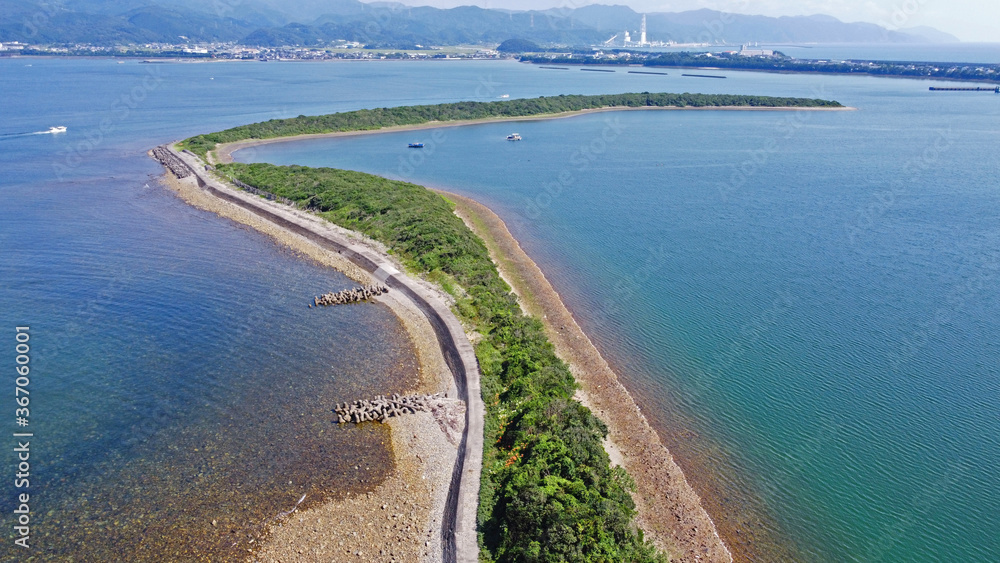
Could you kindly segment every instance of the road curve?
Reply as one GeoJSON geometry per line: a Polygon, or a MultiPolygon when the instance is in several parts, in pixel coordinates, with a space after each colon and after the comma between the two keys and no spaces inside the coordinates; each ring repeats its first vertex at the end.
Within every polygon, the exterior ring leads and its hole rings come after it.
{"type": "Polygon", "coordinates": [[[178,168],[184,168],[196,177],[198,185],[214,196],[244,208],[273,223],[305,237],[330,250],[337,252],[413,302],[429,321],[435,332],[445,360],[452,372],[460,398],[466,402],[465,428],[459,446],[442,520],[442,558],[445,563],[476,563],[479,553],[476,530],[476,520],[482,463],[484,407],[482,403],[478,365],[474,350],[459,321],[444,302],[417,282],[395,269],[389,260],[329,230],[319,230],[298,210],[236,189],[215,178],[198,157],[188,151],[178,152],[169,144],[154,148],[154,157],[177,175],[178,168]]]}

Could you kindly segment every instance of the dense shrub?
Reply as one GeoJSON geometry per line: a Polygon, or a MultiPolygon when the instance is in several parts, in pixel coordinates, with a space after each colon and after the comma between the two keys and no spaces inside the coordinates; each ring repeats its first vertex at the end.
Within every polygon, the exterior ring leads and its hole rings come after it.
{"type": "Polygon", "coordinates": [[[623,469],[612,467],[601,443],[607,432],[605,425],[572,397],[577,386],[566,364],[557,357],[538,320],[523,315],[510,289],[498,274],[482,241],[457,218],[446,200],[420,186],[353,171],[263,164],[230,164],[217,167],[223,174],[309,207],[331,221],[381,241],[408,266],[422,272],[442,272],[466,290],[455,310],[484,337],[477,345],[486,413],[479,521],[484,559],[507,562],[542,561],[664,561],[633,526],[635,508],[629,493],[633,483],[623,469]]]}

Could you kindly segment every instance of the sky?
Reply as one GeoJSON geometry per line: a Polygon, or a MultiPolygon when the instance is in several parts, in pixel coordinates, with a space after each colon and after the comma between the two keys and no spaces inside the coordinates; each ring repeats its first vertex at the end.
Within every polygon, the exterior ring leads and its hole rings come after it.
{"type": "Polygon", "coordinates": [[[591,3],[628,5],[638,12],[674,12],[706,8],[735,13],[776,16],[827,14],[846,22],[866,22],[875,23],[892,30],[917,26],[930,26],[955,35],[964,42],[1000,42],[1000,3],[996,0],[597,0],[396,0],[409,5],[428,5],[445,8],[463,5],[475,5],[486,8],[527,10],[534,9],[582,7],[591,3]]]}

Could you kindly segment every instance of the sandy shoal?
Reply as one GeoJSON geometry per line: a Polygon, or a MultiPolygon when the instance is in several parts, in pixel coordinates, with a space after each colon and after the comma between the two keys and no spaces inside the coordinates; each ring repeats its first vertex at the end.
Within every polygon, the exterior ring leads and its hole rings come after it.
{"type": "Polygon", "coordinates": [[[745,106],[723,106],[687,107],[667,106],[665,107],[616,107],[589,109],[553,114],[545,114],[528,116],[446,121],[434,121],[413,125],[395,126],[369,130],[309,134],[263,139],[255,139],[219,144],[209,155],[210,163],[233,163],[232,153],[240,150],[261,145],[305,140],[413,131],[493,123],[560,119],[595,113],[625,111],[813,111],[856,111],[854,107],[767,107],[745,106]]]}
{"type": "Polygon", "coordinates": [[[503,278],[513,287],[525,312],[541,320],[560,357],[568,363],[581,388],[576,397],[607,424],[609,432],[605,447],[614,464],[623,466],[635,480],[636,490],[633,496],[638,510],[637,523],[654,543],[672,557],[672,561],[731,562],[733,557],[722,541],[713,522],[671,455],[616,375],[580,327],[544,275],[511,235],[502,220],[486,207],[471,199],[447,192],[438,192],[456,204],[456,213],[485,242],[503,278]]]}
{"type": "MultiPolygon", "coordinates": [[[[306,510],[298,510],[274,519],[261,546],[246,555],[249,562],[324,562],[344,560],[367,562],[428,562],[441,560],[441,519],[464,426],[464,403],[455,399],[442,399],[432,411],[389,419],[394,468],[387,480],[365,493],[338,497],[334,490],[330,500],[306,510]]],[[[167,171],[162,182],[188,204],[248,226],[267,235],[306,258],[338,270],[363,285],[376,282],[371,275],[337,253],[328,251],[304,237],[286,230],[243,208],[210,195],[196,185],[192,177],[179,180],[167,171]]],[[[457,392],[432,328],[426,318],[411,301],[390,292],[376,299],[392,310],[408,333],[419,360],[418,385],[408,392],[423,394],[447,393],[448,397],[457,397],[457,392]]],[[[373,251],[385,256],[384,249],[373,241],[355,241],[367,243],[373,251]]]]}

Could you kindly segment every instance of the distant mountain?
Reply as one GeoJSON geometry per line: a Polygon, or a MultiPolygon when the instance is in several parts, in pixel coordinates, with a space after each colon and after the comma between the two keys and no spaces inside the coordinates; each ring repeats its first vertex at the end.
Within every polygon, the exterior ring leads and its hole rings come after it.
{"type": "MultiPolygon", "coordinates": [[[[749,42],[788,43],[875,43],[890,42],[899,43],[936,42],[940,40],[931,33],[912,33],[892,31],[870,23],[845,23],[833,17],[823,15],[784,17],[773,17],[723,13],[707,9],[670,13],[647,13],[647,35],[650,41],[673,41],[679,43],[716,43],[737,44],[749,42]]],[[[635,35],[639,29],[642,15],[625,6],[590,5],[573,11],[571,16],[582,24],[608,34],[618,33],[628,30],[635,35]]],[[[929,28],[925,28],[951,40],[958,40],[952,36],[929,28]]]]}
{"type": "Polygon", "coordinates": [[[238,41],[260,27],[280,25],[285,20],[249,9],[234,10],[230,13],[206,13],[183,5],[211,5],[207,3],[184,0],[171,3],[169,7],[141,1],[75,0],[59,5],[19,0],[0,0],[0,42],[18,41],[35,44],[87,43],[100,45],[153,43],[183,43],[182,35],[193,41],[238,41]]]}
{"type": "Polygon", "coordinates": [[[918,26],[916,27],[906,28],[899,30],[907,34],[920,37],[931,43],[953,43],[960,42],[960,39],[953,35],[927,26],[918,26]]]}
{"type": "MultiPolygon", "coordinates": [[[[470,6],[447,9],[406,6],[392,1],[365,3],[355,0],[68,0],[56,4],[35,0],[0,0],[0,42],[113,44],[159,42],[169,43],[218,41],[267,46],[290,45],[321,45],[340,39],[384,46],[494,44],[516,37],[545,45],[593,45],[629,30],[637,40],[642,15],[625,6],[590,5],[572,10],[515,11],[488,9],[470,6]]],[[[772,17],[730,14],[704,9],[685,12],[647,14],[647,36],[650,41],[673,41],[681,43],[739,44],[744,42],[797,43],[941,42],[958,40],[951,35],[926,27],[893,31],[868,23],[845,23],[829,16],[772,17]]]]}

